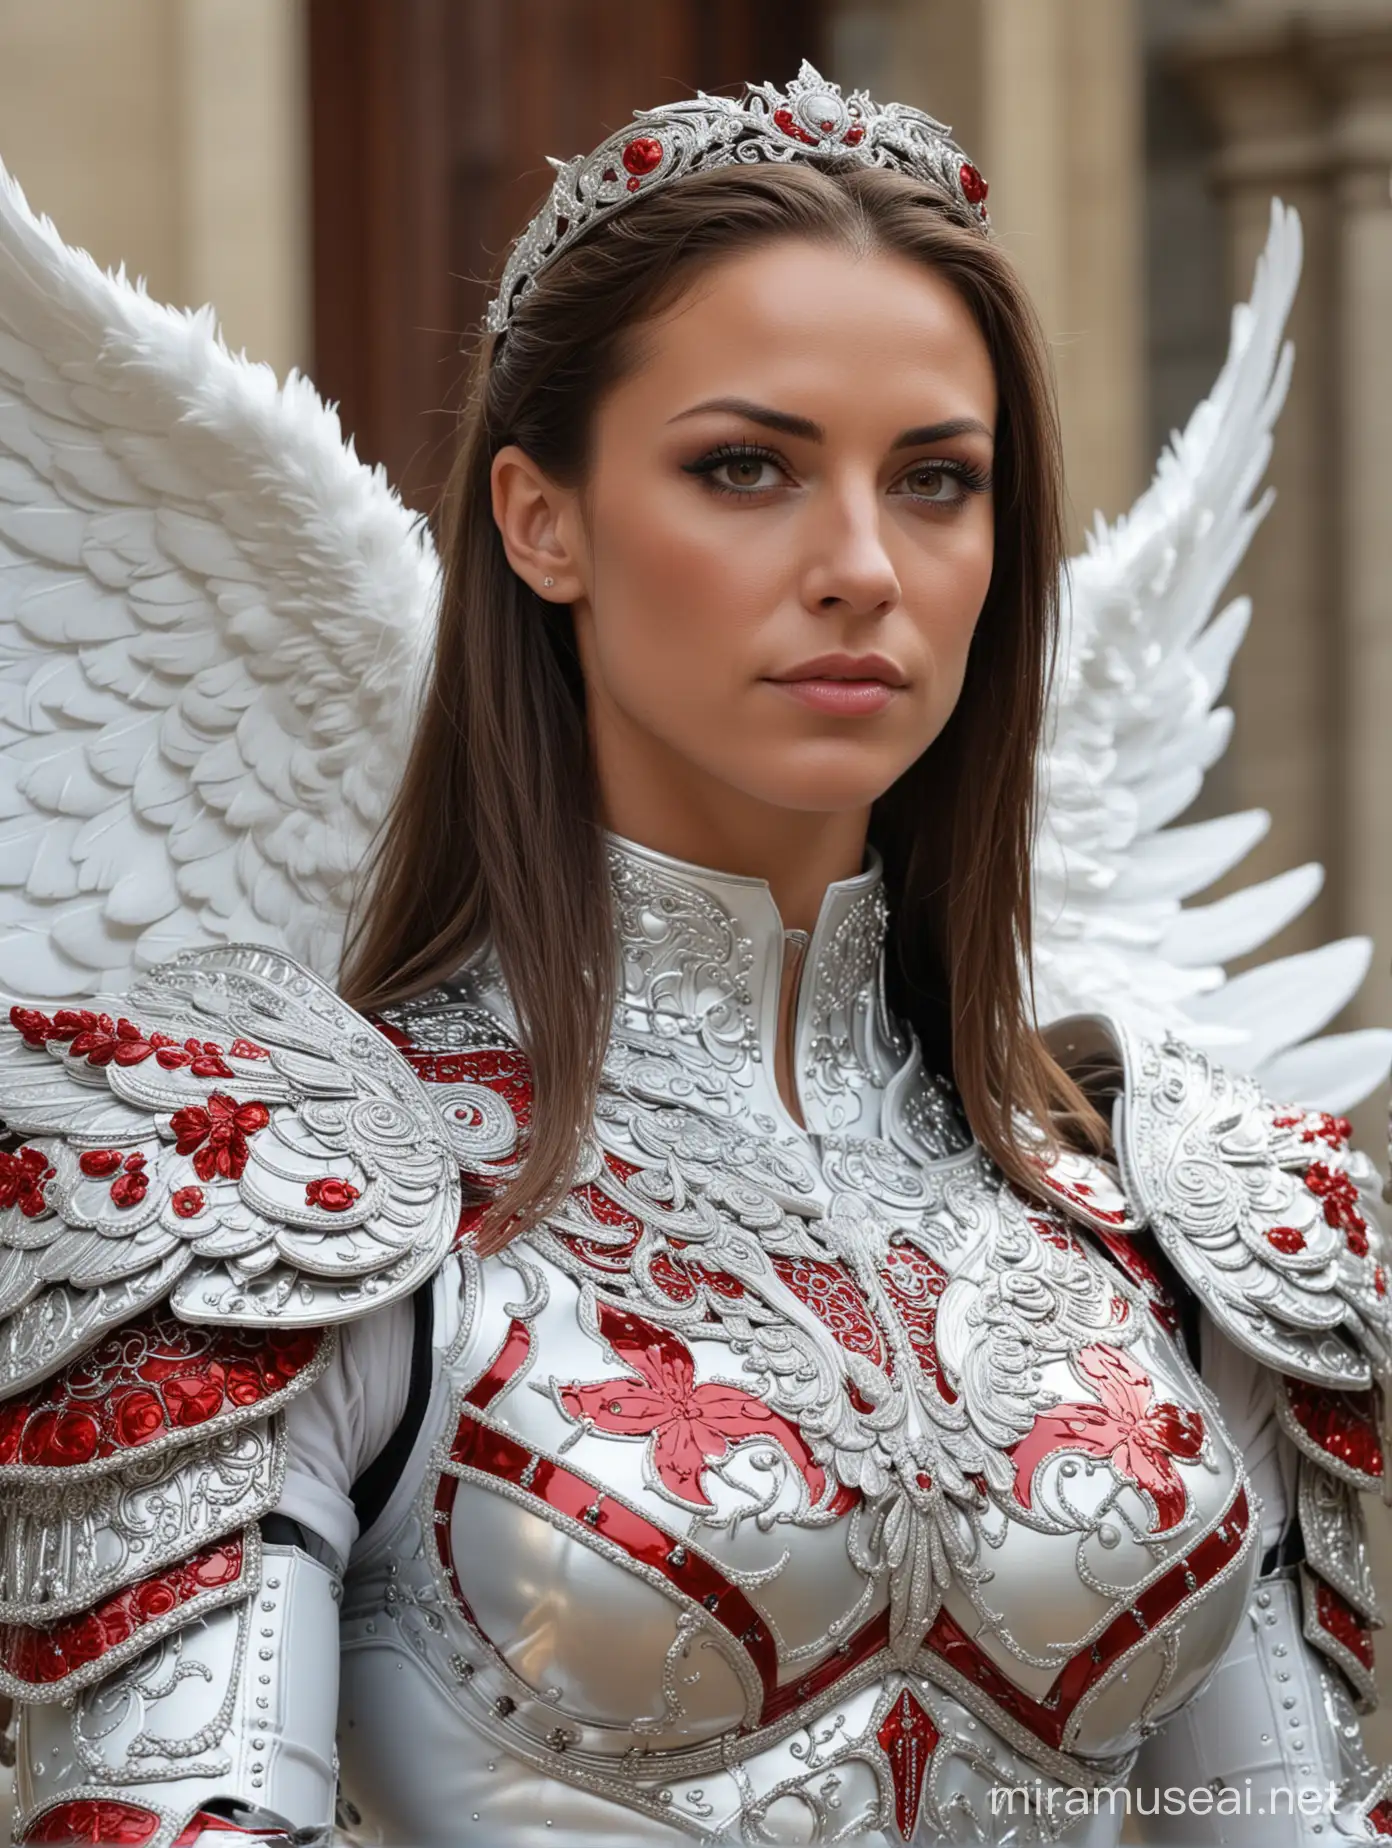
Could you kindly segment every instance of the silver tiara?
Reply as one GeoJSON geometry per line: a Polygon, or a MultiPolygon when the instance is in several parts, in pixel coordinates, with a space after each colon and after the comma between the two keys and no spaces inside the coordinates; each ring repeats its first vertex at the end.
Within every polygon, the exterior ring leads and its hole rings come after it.
{"type": "Polygon", "coordinates": [[[969,220],[988,233],[987,182],[952,138],[948,127],[916,108],[897,103],[877,104],[862,90],[846,96],[806,61],[785,93],[768,84],[747,86],[741,101],[698,92],[696,98],[637,113],[633,122],[588,155],[565,162],[549,161],[558,174],[548,200],[515,243],[485,320],[489,332],[504,333],[519,301],[532,289],[539,274],[594,224],[614,215],[633,200],[688,174],[727,165],[846,158],[927,178],[962,205],[969,220]]]}

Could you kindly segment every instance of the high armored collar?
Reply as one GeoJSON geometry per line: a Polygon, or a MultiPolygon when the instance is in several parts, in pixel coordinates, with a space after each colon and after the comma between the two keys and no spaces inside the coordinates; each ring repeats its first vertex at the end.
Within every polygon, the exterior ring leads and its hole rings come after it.
{"type": "Polygon", "coordinates": [[[668,1040],[686,1063],[731,1087],[758,1113],[788,1123],[775,1081],[780,985],[787,956],[801,958],[794,1025],[793,1067],[803,1121],[811,1133],[880,1134],[885,1090],[919,1064],[910,1038],[886,1012],[882,968],[887,919],[881,864],[872,851],[866,871],[827,887],[813,933],[786,931],[766,881],[708,869],[610,835],[607,846],[622,960],[622,986],[615,1033],[621,1041],[668,1040]]]}

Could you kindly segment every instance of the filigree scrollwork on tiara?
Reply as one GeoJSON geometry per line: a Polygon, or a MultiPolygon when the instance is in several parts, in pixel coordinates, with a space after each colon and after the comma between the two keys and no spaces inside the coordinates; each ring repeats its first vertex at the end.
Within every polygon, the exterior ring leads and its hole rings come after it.
{"type": "Polygon", "coordinates": [[[785,93],[767,83],[747,86],[742,100],[704,94],[655,109],[637,111],[634,121],[586,156],[552,164],[558,174],[549,198],[515,243],[485,321],[490,332],[504,333],[519,301],[530,291],[540,273],[594,224],[614,215],[630,202],[691,173],[728,165],[774,162],[847,160],[905,172],[928,180],[961,206],[966,221],[988,233],[987,182],[952,138],[948,127],[915,107],[897,103],[878,104],[861,90],[845,95],[806,61],[785,93]]]}

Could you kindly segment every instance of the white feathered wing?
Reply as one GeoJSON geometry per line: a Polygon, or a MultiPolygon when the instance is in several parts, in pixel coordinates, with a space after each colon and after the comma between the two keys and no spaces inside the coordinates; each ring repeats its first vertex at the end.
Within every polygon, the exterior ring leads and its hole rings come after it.
{"type": "Polygon", "coordinates": [[[1283,334],[1302,264],[1300,226],[1295,212],[1273,201],[1270,232],[1250,301],[1234,310],[1229,354],[1213,390],[1161,456],[1154,481],[1127,515],[1109,527],[1099,519],[1085,554],[1070,561],[1064,580],[1064,626],[1041,768],[1041,824],[1035,859],[1035,995],[1042,1023],[1076,1012],[1109,1011],[1151,1036],[1169,1031],[1259,1078],[1274,1096],[1328,1109],[1344,1110],[1384,1082],[1392,1055],[1392,1033],[1368,1030],[1312,1039],[1357,991],[1369,965],[1371,942],[1353,937],[1227,978],[1222,965],[1263,945],[1311,902],[1323,881],[1319,865],[1302,866],[1201,907],[1182,903],[1234,867],[1267,831],[1270,817],[1260,809],[1174,827],[1228,742],[1232,714],[1215,704],[1252,611],[1242,598],[1213,613],[1271,500],[1259,492],[1293,359],[1283,334]]]}
{"type": "Polygon", "coordinates": [[[362,465],[308,382],[229,355],[209,311],[176,313],[66,246],[0,167],[0,989],[35,1000],[122,989],[135,972],[180,949],[242,939],[273,943],[332,979],[352,880],[399,777],[430,632],[437,571],[431,541],[376,471],[362,465]]]}

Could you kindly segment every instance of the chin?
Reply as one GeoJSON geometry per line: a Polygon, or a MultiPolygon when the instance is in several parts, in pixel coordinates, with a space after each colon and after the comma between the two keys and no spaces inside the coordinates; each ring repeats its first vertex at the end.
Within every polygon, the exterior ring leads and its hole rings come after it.
{"type": "Polygon", "coordinates": [[[900,775],[904,766],[898,765],[888,769],[883,764],[854,766],[843,764],[837,766],[768,768],[763,774],[731,778],[745,793],[774,808],[828,814],[862,811],[871,806],[900,775]]]}

